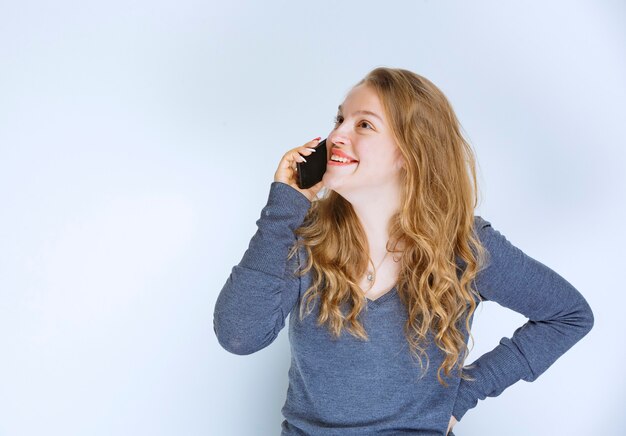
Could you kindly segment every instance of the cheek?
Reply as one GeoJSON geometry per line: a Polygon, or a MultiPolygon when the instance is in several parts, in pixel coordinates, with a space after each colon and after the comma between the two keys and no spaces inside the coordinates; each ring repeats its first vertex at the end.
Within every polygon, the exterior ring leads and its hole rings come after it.
{"type": "Polygon", "coordinates": [[[388,170],[395,170],[399,168],[401,162],[395,154],[391,152],[387,153],[381,153],[377,156],[375,158],[374,162],[378,162],[379,166],[383,167],[388,170]]]}
{"type": "Polygon", "coordinates": [[[386,174],[398,171],[401,167],[403,159],[398,149],[383,143],[371,144],[361,144],[353,146],[356,155],[360,161],[358,168],[374,174],[386,174]]]}

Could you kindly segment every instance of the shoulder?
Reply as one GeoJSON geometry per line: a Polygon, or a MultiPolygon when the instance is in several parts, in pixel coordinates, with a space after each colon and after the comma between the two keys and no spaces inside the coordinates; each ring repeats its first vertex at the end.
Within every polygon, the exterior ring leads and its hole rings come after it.
{"type": "Polygon", "coordinates": [[[509,256],[519,254],[519,249],[510,242],[507,237],[492,225],[491,221],[479,215],[474,215],[474,226],[475,234],[478,238],[482,246],[486,251],[486,257],[487,263],[491,263],[492,256],[505,255],[509,256]]]}
{"type": "Polygon", "coordinates": [[[475,214],[474,219],[474,227],[476,230],[480,230],[491,226],[491,223],[487,220],[481,216],[475,214]]]}

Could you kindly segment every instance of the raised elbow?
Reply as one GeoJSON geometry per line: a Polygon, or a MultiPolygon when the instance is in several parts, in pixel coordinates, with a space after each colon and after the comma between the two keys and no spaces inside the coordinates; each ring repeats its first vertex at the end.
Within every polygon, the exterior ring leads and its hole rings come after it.
{"type": "Polygon", "coordinates": [[[215,320],[214,321],[214,331],[219,344],[227,351],[233,354],[240,355],[250,355],[259,349],[252,347],[250,341],[245,339],[245,335],[238,335],[231,331],[222,332],[217,327],[215,320]]]}
{"type": "Polygon", "coordinates": [[[270,332],[263,337],[259,337],[259,332],[263,330],[260,326],[256,326],[254,331],[244,328],[236,323],[219,321],[214,318],[214,331],[219,344],[227,351],[233,354],[240,355],[250,355],[268,346],[275,339],[276,335],[270,332]]]}
{"type": "Polygon", "coordinates": [[[237,338],[230,338],[222,340],[218,337],[218,341],[221,346],[227,351],[233,354],[240,355],[248,355],[253,354],[256,350],[250,347],[243,341],[237,338]]]}

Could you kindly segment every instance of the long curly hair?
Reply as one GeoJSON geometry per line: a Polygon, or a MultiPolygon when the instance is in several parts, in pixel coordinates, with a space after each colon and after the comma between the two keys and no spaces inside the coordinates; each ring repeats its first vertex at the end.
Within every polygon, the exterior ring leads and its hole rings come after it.
{"type": "MultiPolygon", "coordinates": [[[[391,131],[405,162],[401,172],[401,208],[392,216],[389,226],[390,237],[386,250],[398,254],[400,265],[397,292],[408,314],[404,330],[412,354],[417,357],[424,372],[428,369],[429,359],[426,351],[429,331],[445,357],[436,375],[441,385],[448,386],[441,376],[441,370],[448,377],[454,368],[465,380],[473,380],[461,371],[469,351],[460,327],[463,320],[471,338],[470,319],[482,297],[471,285],[484,262],[486,254],[474,229],[474,210],[478,205],[475,160],[471,146],[463,137],[459,121],[445,95],[428,79],[405,69],[377,67],[354,86],[365,84],[376,91],[389,122],[391,131]],[[457,256],[464,264],[463,270],[456,264],[457,256]],[[424,354],[427,360],[425,370],[422,360],[424,354]]],[[[308,259],[304,268],[300,265],[298,274],[303,275],[313,268],[312,284],[303,295],[300,307],[300,319],[311,313],[313,300],[320,296],[318,326],[325,324],[337,339],[344,328],[355,337],[367,340],[368,336],[358,316],[368,306],[357,280],[366,273],[369,260],[367,237],[351,204],[335,191],[325,190],[314,200],[301,226],[295,231],[296,241],[289,253],[289,259],[303,246],[308,259]]]]}

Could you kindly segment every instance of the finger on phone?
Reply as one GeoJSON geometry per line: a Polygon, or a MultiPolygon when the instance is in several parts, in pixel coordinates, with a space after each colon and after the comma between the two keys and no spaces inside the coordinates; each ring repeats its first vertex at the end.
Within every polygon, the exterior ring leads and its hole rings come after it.
{"type": "Polygon", "coordinates": [[[291,157],[292,161],[297,162],[302,162],[303,156],[296,150],[291,153],[291,157]]]}
{"type": "Polygon", "coordinates": [[[311,149],[303,147],[304,148],[299,149],[298,152],[299,154],[307,156],[312,155],[310,154],[314,153],[314,149],[313,152],[311,149]]]}
{"type": "Polygon", "coordinates": [[[313,147],[317,147],[321,142],[321,137],[318,137],[306,143],[305,146],[311,144],[313,144],[313,147]]]}

